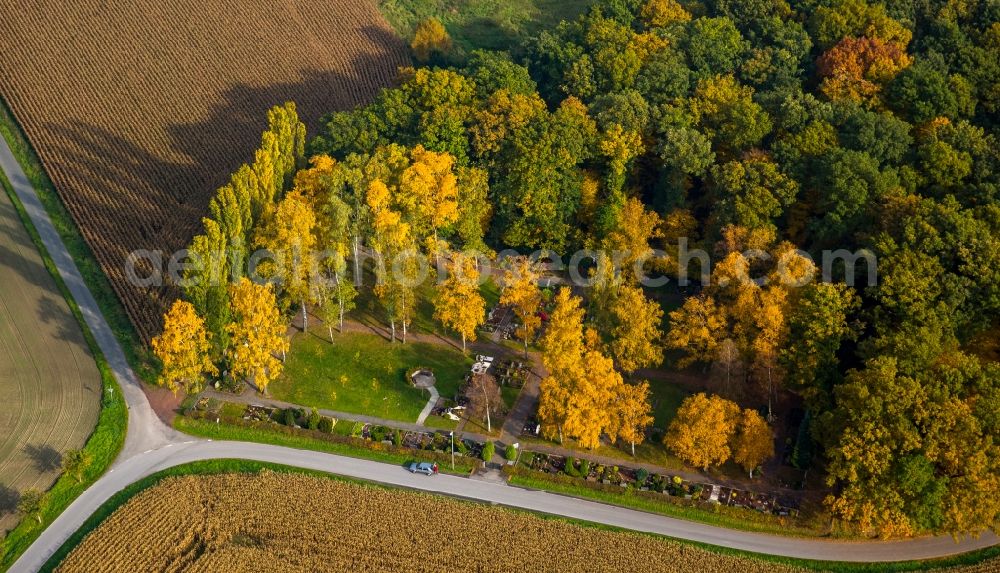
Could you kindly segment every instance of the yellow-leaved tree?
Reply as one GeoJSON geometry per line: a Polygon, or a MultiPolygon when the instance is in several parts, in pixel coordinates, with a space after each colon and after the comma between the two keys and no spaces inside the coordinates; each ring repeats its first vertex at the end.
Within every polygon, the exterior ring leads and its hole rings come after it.
{"type": "Polygon", "coordinates": [[[643,6],[640,13],[642,20],[650,27],[661,27],[678,22],[686,22],[691,20],[691,16],[677,0],[648,0],[643,6]]]}
{"type": "Polygon", "coordinates": [[[663,356],[662,335],[660,328],[663,316],[663,310],[657,302],[646,298],[640,287],[625,284],[618,286],[611,308],[612,324],[610,331],[611,341],[608,346],[611,354],[620,368],[630,375],[638,369],[658,366],[662,361],[663,356]]]}
{"type": "Polygon", "coordinates": [[[568,401],[562,433],[577,440],[580,446],[589,449],[597,448],[600,444],[600,437],[612,424],[612,414],[611,405],[614,389],[624,384],[620,375],[614,368],[613,361],[596,350],[588,350],[583,357],[583,360],[564,372],[568,386],[568,401]]]}
{"type": "Polygon", "coordinates": [[[570,416],[576,416],[572,403],[578,375],[583,366],[584,344],[583,324],[584,310],[580,307],[580,298],[572,296],[570,289],[564,287],[559,290],[555,298],[555,308],[552,313],[547,330],[541,341],[543,363],[549,375],[541,381],[538,414],[545,435],[550,438],[558,437],[561,443],[564,436],[564,428],[570,424],[570,416]]]}
{"type": "Polygon", "coordinates": [[[754,354],[754,367],[766,373],[766,391],[768,399],[768,417],[771,418],[772,397],[775,391],[776,374],[775,370],[779,368],[778,359],[781,349],[785,346],[788,332],[787,317],[789,313],[788,308],[788,293],[781,286],[772,286],[762,290],[759,300],[760,305],[755,314],[756,336],[752,343],[754,354]]]}
{"type": "Polygon", "coordinates": [[[725,336],[726,318],[712,297],[688,297],[681,308],[670,313],[670,326],[666,339],[667,348],[683,350],[686,354],[678,362],[678,367],[685,368],[696,362],[709,362],[717,356],[719,344],[725,336]]]}
{"type": "Polygon", "coordinates": [[[403,220],[401,213],[393,208],[392,195],[386,184],[381,179],[375,179],[368,185],[365,198],[372,219],[371,223],[373,232],[372,245],[378,258],[378,281],[374,290],[386,309],[391,330],[391,339],[395,342],[397,321],[403,324],[403,339],[405,343],[406,327],[414,298],[413,291],[414,285],[407,279],[412,276],[414,258],[403,254],[414,244],[410,224],[403,220]],[[386,260],[396,271],[386,267],[386,260]]]}
{"type": "Polygon", "coordinates": [[[686,398],[682,403],[668,429],[664,439],[664,444],[683,461],[706,471],[711,466],[720,464],[729,459],[731,454],[730,443],[736,427],[740,410],[735,403],[717,396],[708,396],[702,392],[686,398]]]}
{"type": "Polygon", "coordinates": [[[563,286],[557,293],[554,299],[555,306],[551,315],[547,329],[541,341],[542,361],[550,375],[557,375],[562,371],[570,370],[580,364],[584,353],[583,320],[585,312],[581,305],[581,299],[572,295],[571,290],[563,286]]]}
{"type": "Polygon", "coordinates": [[[448,278],[437,287],[434,317],[447,327],[461,334],[463,353],[466,349],[467,338],[475,341],[477,330],[485,321],[485,309],[486,303],[479,289],[479,272],[475,258],[455,253],[448,265],[448,278]]]}
{"type": "Polygon", "coordinates": [[[774,456],[774,438],[771,429],[767,423],[756,411],[749,409],[744,409],[740,417],[732,445],[733,460],[747,470],[752,480],[754,470],[760,466],[766,460],[774,456]]]}
{"type": "Polygon", "coordinates": [[[316,246],[316,217],[309,200],[297,189],[288,193],[273,211],[269,211],[257,233],[257,244],[273,253],[276,258],[276,263],[271,271],[279,279],[288,297],[301,305],[304,331],[308,329],[308,318],[307,303],[311,293],[310,289],[316,246]]]}
{"type": "Polygon", "coordinates": [[[633,443],[640,443],[645,429],[652,421],[648,399],[648,385],[629,386],[625,384],[612,359],[600,351],[596,333],[590,329],[585,332],[583,325],[584,310],[580,306],[580,299],[571,295],[569,288],[562,288],[556,296],[554,309],[547,330],[541,342],[543,363],[550,374],[541,383],[539,402],[539,418],[547,437],[574,437],[582,447],[592,449],[600,446],[600,437],[606,433],[617,439],[626,439],[633,443]]]}
{"type": "Polygon", "coordinates": [[[642,381],[637,384],[623,383],[614,390],[611,407],[611,422],[607,432],[615,441],[624,440],[630,443],[633,457],[635,455],[635,446],[644,442],[646,429],[654,422],[650,400],[650,391],[649,382],[642,381]]]}
{"type": "Polygon", "coordinates": [[[503,280],[504,289],[499,302],[503,305],[510,305],[519,322],[516,334],[523,342],[525,358],[527,357],[529,340],[535,335],[542,322],[539,312],[542,300],[542,293],[538,286],[538,278],[539,274],[537,264],[527,257],[522,256],[510,259],[504,273],[503,280]]]}
{"type": "Polygon", "coordinates": [[[251,381],[262,393],[266,392],[267,385],[281,374],[282,363],[275,355],[287,353],[289,344],[286,334],[287,327],[281,318],[273,288],[269,285],[258,285],[244,277],[230,287],[231,314],[234,320],[228,327],[231,343],[231,373],[234,378],[251,381]]]}
{"type": "Polygon", "coordinates": [[[408,215],[414,229],[428,245],[428,253],[434,255],[436,262],[440,264],[439,256],[441,249],[438,233],[439,229],[457,221],[459,215],[457,178],[453,171],[455,160],[451,154],[426,150],[423,146],[417,145],[411,152],[411,165],[404,170],[400,179],[399,193],[396,198],[408,215]]]}
{"type": "Polygon", "coordinates": [[[202,391],[205,377],[209,375],[215,375],[219,372],[210,357],[211,347],[210,336],[206,329],[204,320],[198,316],[193,305],[185,301],[177,300],[164,316],[164,331],[152,340],[153,351],[162,364],[162,369],[158,380],[159,384],[168,388],[176,395],[181,391],[192,394],[202,391]]]}
{"type": "Polygon", "coordinates": [[[428,62],[434,54],[447,55],[452,47],[452,39],[443,25],[437,18],[429,17],[420,22],[417,26],[411,43],[411,47],[417,60],[423,63],[428,62]]]}
{"type": "Polygon", "coordinates": [[[663,236],[662,221],[657,213],[646,209],[641,200],[631,197],[625,203],[620,213],[618,223],[604,240],[605,249],[613,254],[612,259],[615,267],[625,281],[636,281],[644,276],[646,263],[650,262],[654,251],[650,246],[650,240],[663,236]]]}

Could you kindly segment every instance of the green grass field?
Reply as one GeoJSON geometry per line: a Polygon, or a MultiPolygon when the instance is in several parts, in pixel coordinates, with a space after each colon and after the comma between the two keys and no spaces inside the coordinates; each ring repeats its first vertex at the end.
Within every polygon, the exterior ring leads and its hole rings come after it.
{"type": "Polygon", "coordinates": [[[650,382],[651,400],[654,407],[654,426],[660,428],[666,428],[674,418],[679,407],[684,399],[688,396],[687,392],[669,383],[662,381],[654,381],[650,382]]]}
{"type": "MultiPolygon", "coordinates": [[[[457,339],[459,335],[448,330],[434,318],[435,309],[434,300],[436,295],[433,279],[428,278],[424,283],[415,289],[416,301],[408,332],[419,332],[435,334],[457,339]]],[[[363,270],[364,278],[364,287],[359,290],[356,301],[356,309],[349,314],[350,318],[388,330],[387,312],[371,286],[376,285],[376,278],[370,265],[363,270]]],[[[480,292],[486,303],[486,308],[490,309],[498,303],[500,296],[500,289],[490,277],[480,287],[480,292]]],[[[397,324],[397,336],[401,336],[401,326],[397,324]]]]}
{"type": "Polygon", "coordinates": [[[379,0],[379,7],[385,18],[402,37],[410,39],[417,23],[430,16],[436,17],[444,23],[456,46],[465,51],[482,48],[499,50],[515,48],[525,39],[544,28],[553,26],[562,20],[572,19],[583,13],[592,2],[588,0],[379,0]]]}
{"type": "Polygon", "coordinates": [[[438,393],[447,398],[456,393],[471,365],[471,359],[449,346],[415,342],[389,344],[387,340],[374,334],[346,333],[336,336],[332,345],[324,334],[297,335],[294,339],[282,376],[268,387],[269,392],[277,399],[301,405],[367,415],[413,423],[428,400],[427,392],[412,387],[405,378],[408,371],[418,367],[430,368],[436,375],[438,393]]]}

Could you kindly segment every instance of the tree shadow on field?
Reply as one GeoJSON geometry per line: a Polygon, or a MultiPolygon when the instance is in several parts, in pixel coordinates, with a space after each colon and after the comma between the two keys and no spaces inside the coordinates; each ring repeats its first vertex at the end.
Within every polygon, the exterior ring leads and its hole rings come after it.
{"type": "MultiPolygon", "coordinates": [[[[206,119],[190,123],[179,122],[165,126],[153,126],[151,130],[165,129],[170,149],[159,154],[155,144],[129,140],[121,135],[125,129],[113,133],[101,125],[77,121],[46,125],[53,134],[54,157],[61,159],[59,165],[46,166],[52,172],[63,174],[55,178],[70,190],[62,190],[79,224],[84,235],[129,312],[144,339],[149,340],[158,329],[160,315],[179,293],[176,288],[131,285],[124,266],[130,252],[140,249],[165,252],[161,271],[172,253],[187,246],[202,229],[201,221],[215,192],[241,164],[251,162],[267,123],[267,109],[293,100],[311,138],[320,130],[319,117],[332,111],[349,109],[371,100],[381,88],[392,84],[398,76],[398,66],[409,64],[406,47],[390,30],[368,25],[360,30],[364,45],[349,57],[324,69],[302,69],[297,81],[257,85],[237,83],[225,87],[215,98],[206,119]]],[[[154,266],[141,262],[134,273],[143,278],[154,273],[154,266]]]]}
{"type": "Polygon", "coordinates": [[[36,469],[39,473],[45,473],[60,469],[62,461],[62,454],[50,446],[45,444],[39,445],[32,445],[28,444],[23,449],[24,453],[30,457],[36,469]]]}
{"type": "Polygon", "coordinates": [[[230,175],[243,163],[251,163],[262,133],[267,127],[267,110],[288,101],[295,102],[299,117],[307,127],[307,140],[321,131],[320,118],[329,112],[347,110],[370,102],[382,88],[392,86],[397,81],[399,65],[410,65],[406,46],[391,31],[367,25],[360,30],[367,43],[376,48],[371,52],[356,52],[350,60],[341,64],[341,69],[302,69],[298,81],[273,83],[266,86],[239,84],[229,86],[212,107],[211,114],[205,121],[174,125],[169,128],[177,151],[193,159],[195,164],[207,168],[200,188],[205,206],[217,187],[226,183],[230,175]]]}
{"type": "Polygon", "coordinates": [[[14,489],[5,485],[0,484],[0,516],[13,513],[16,511],[17,505],[20,499],[20,494],[14,489]]]}
{"type": "MultiPolygon", "coordinates": [[[[30,293],[30,297],[19,300],[15,294],[11,295],[18,305],[35,305],[38,320],[43,323],[55,326],[55,332],[48,333],[60,340],[82,345],[83,339],[78,326],[48,270],[42,263],[40,257],[35,255],[37,251],[36,245],[32,242],[13,206],[5,195],[0,200],[0,284],[4,283],[4,277],[20,276],[25,282],[24,291],[30,293]]],[[[33,328],[33,325],[17,325],[22,328],[33,328]]]]}

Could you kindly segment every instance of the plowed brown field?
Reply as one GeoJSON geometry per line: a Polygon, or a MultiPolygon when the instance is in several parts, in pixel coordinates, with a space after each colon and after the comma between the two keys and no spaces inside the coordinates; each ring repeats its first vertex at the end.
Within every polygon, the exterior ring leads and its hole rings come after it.
{"type": "Polygon", "coordinates": [[[388,27],[371,0],[253,2],[245,0],[137,0],[126,2],[39,0],[0,0],[0,91],[20,123],[140,333],[147,341],[157,330],[162,311],[171,294],[165,289],[137,288],[128,284],[123,266],[129,253],[137,249],[173,251],[184,247],[197,231],[211,195],[240,163],[249,160],[265,126],[265,110],[287,100],[295,101],[301,118],[312,127],[323,112],[351,107],[367,100],[394,78],[398,67],[407,61],[405,45],[388,27]]]}

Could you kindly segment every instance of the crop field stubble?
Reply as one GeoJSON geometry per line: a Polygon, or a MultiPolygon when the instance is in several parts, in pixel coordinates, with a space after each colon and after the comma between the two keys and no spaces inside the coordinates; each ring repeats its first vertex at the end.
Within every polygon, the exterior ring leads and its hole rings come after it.
{"type": "Polygon", "coordinates": [[[365,102],[395,78],[399,66],[408,63],[406,47],[383,20],[373,2],[365,0],[306,1],[288,0],[273,4],[237,0],[143,0],[135,2],[81,2],[0,0],[0,92],[23,128],[141,336],[148,341],[158,330],[161,314],[173,295],[170,289],[130,286],[125,273],[125,259],[134,249],[173,251],[183,248],[198,230],[213,192],[250,156],[265,126],[265,110],[289,100],[296,102],[301,119],[313,127],[321,114],[365,102]]]}
{"type": "Polygon", "coordinates": [[[60,474],[61,455],[67,450],[82,447],[96,424],[100,408],[101,377],[78,324],[20,219],[6,192],[0,186],[0,395],[4,399],[0,411],[0,534],[18,522],[14,509],[18,495],[29,488],[48,489],[60,474]]]}
{"type": "Polygon", "coordinates": [[[62,572],[161,571],[307,571],[324,570],[436,572],[453,570],[502,572],[539,571],[732,571],[784,573],[793,569],[715,554],[642,535],[595,530],[517,512],[413,492],[393,490],[318,477],[265,471],[257,475],[231,474],[169,478],[131,499],[84,540],[57,569],[62,572]]]}
{"type": "MultiPolygon", "coordinates": [[[[303,474],[265,470],[259,473],[233,473],[169,477],[132,497],[83,538],[55,570],[66,573],[198,571],[349,571],[410,572],[465,571],[516,572],[609,571],[775,573],[806,573],[807,569],[735,555],[720,554],[653,536],[594,528],[507,509],[427,494],[303,474]]],[[[1000,558],[991,558],[977,565],[921,570],[943,573],[990,573],[1000,569],[1000,558]]]]}

